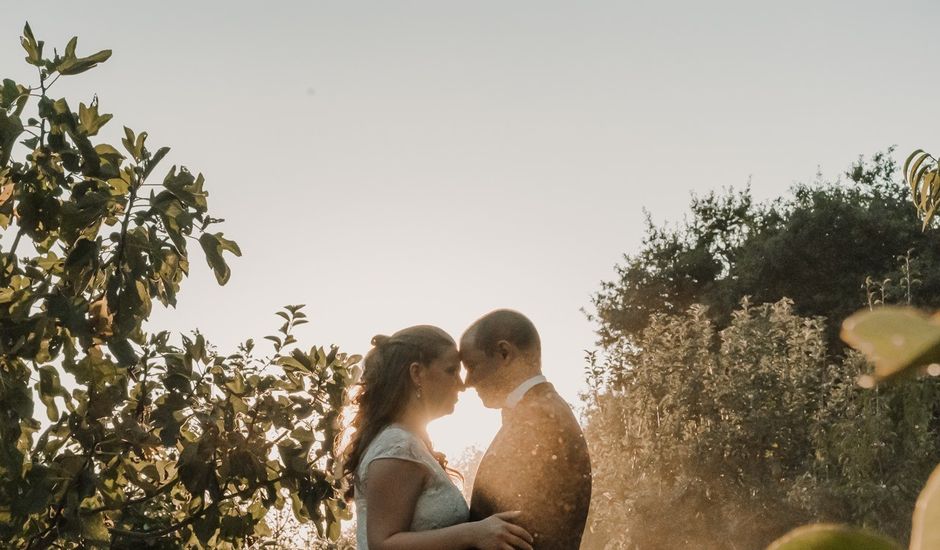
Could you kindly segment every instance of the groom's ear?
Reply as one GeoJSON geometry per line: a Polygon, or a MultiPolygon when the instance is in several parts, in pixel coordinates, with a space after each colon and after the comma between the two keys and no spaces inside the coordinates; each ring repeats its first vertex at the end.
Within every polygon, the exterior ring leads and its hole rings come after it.
{"type": "Polygon", "coordinates": [[[497,342],[496,348],[496,352],[501,359],[501,360],[505,362],[510,360],[513,355],[515,350],[513,346],[507,340],[501,340],[497,342]]]}

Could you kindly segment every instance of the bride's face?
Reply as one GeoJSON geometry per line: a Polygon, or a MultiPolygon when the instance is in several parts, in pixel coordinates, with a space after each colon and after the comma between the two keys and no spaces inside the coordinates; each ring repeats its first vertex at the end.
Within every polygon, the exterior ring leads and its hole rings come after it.
{"type": "Polygon", "coordinates": [[[453,413],[459,392],[463,390],[464,386],[460,376],[460,358],[456,346],[451,346],[436,359],[430,363],[421,375],[422,399],[425,403],[427,413],[433,418],[435,418],[453,413]]]}

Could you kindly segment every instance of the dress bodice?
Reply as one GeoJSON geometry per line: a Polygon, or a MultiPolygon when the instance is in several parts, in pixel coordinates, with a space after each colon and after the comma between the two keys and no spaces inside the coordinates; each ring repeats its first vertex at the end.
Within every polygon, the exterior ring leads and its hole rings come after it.
{"type": "Polygon", "coordinates": [[[434,457],[424,442],[400,425],[392,424],[379,433],[368,446],[357,468],[354,492],[357,520],[357,549],[367,550],[367,505],[364,493],[368,483],[368,472],[370,463],[378,459],[399,459],[420,464],[427,468],[429,472],[428,479],[415,505],[410,531],[422,531],[442,528],[468,521],[469,510],[466,500],[451,478],[434,457]]]}

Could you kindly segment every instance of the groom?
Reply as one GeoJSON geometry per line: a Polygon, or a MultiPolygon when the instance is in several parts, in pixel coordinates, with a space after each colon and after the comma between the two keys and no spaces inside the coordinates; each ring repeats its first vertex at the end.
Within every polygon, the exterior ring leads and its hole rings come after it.
{"type": "Polygon", "coordinates": [[[591,465],[584,436],[570,408],[541,373],[541,352],[539,335],[531,321],[520,313],[510,310],[496,310],[475,321],[462,336],[460,346],[461,359],[467,371],[466,386],[475,388],[485,407],[502,409],[502,426],[483,457],[474,482],[470,508],[470,520],[481,520],[494,513],[516,510],[523,511],[518,523],[533,535],[535,550],[560,549],[575,550],[579,547],[587,516],[591,494],[591,465]]]}

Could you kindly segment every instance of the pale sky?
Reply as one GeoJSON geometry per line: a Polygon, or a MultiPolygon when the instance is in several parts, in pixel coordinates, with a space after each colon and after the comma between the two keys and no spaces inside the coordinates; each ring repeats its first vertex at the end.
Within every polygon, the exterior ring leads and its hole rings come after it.
{"type": "MultiPolygon", "coordinates": [[[[418,1],[342,2],[48,2],[5,2],[0,21],[0,75],[27,84],[34,82],[17,39],[27,19],[38,37],[61,50],[72,35],[79,35],[79,55],[111,47],[113,59],[92,72],[60,80],[54,93],[87,103],[96,92],[103,111],[117,115],[104,135],[113,136],[125,125],[150,132],[150,149],[166,144],[174,148],[165,161],[205,173],[211,214],[227,219],[222,229],[240,244],[245,257],[233,260],[230,284],[219,288],[197,250],[176,311],[155,311],[151,329],[201,330],[225,351],[243,339],[273,333],[279,322],[273,311],[287,303],[305,303],[312,322],[299,332],[300,341],[364,353],[372,336],[416,324],[437,324],[457,337],[478,316],[497,307],[515,308],[530,316],[542,333],[545,373],[566,399],[576,404],[583,382],[584,350],[593,347],[593,328],[580,311],[625,252],[636,252],[642,236],[644,206],[659,221],[681,220],[692,193],[751,183],[757,198],[775,197],[796,182],[839,173],[857,157],[897,144],[900,159],[917,147],[940,152],[936,131],[940,2],[803,1],[777,2],[418,1]]],[[[498,426],[498,414],[483,409],[471,391],[463,395],[456,414],[433,425],[432,436],[439,449],[455,457],[467,445],[485,446],[498,426]]]]}

